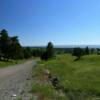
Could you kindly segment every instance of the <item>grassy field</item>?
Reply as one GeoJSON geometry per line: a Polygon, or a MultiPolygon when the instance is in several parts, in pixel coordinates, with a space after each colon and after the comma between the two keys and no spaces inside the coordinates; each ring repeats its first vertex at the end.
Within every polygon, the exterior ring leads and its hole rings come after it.
{"type": "Polygon", "coordinates": [[[73,56],[66,54],[68,55],[59,55],[55,58],[51,60],[46,62],[45,61],[41,61],[37,62],[39,63],[33,72],[34,76],[35,74],[36,83],[33,84],[32,91],[33,93],[38,95],[41,99],[42,100],[100,100],[100,65],[100,56],[98,55],[91,55],[83,56],[80,60],[76,61],[74,61],[75,57],[71,57],[73,56]],[[46,69],[50,70],[51,73],[58,78],[60,83],[64,88],[65,92],[64,91],[65,95],[61,96],[59,94],[52,86],[51,84],[44,79],[44,70],[46,69]]]}

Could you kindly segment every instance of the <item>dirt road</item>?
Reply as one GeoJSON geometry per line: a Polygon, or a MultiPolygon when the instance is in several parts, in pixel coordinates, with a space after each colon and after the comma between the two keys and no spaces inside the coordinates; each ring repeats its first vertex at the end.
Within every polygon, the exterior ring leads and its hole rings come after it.
{"type": "Polygon", "coordinates": [[[21,100],[30,100],[31,94],[29,93],[31,86],[32,78],[31,74],[33,66],[36,64],[33,60],[29,61],[28,61],[23,64],[16,65],[7,67],[5,68],[0,69],[0,100],[16,100],[20,97],[24,98],[21,100]]]}

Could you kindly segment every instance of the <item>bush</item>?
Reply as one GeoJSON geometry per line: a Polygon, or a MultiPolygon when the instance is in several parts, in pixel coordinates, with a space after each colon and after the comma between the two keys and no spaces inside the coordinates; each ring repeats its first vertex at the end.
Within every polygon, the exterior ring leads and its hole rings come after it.
{"type": "Polygon", "coordinates": [[[83,49],[79,48],[74,48],[73,51],[72,55],[77,57],[76,61],[77,60],[81,58],[80,57],[84,54],[83,49]]]}
{"type": "Polygon", "coordinates": [[[41,56],[41,60],[43,60],[47,61],[48,59],[48,55],[46,51],[42,53],[41,56]]]}

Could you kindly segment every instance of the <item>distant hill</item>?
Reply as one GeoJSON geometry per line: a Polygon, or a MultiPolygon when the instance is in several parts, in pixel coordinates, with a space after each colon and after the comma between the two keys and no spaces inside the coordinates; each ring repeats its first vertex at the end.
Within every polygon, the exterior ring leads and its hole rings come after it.
{"type": "MultiPolygon", "coordinates": [[[[88,46],[90,48],[100,48],[100,45],[56,45],[53,47],[58,48],[73,48],[77,47],[84,48],[88,46]]],[[[35,48],[45,48],[47,46],[30,46],[28,47],[35,48]]],[[[27,47],[26,45],[25,47],[27,47]]]]}
{"type": "Polygon", "coordinates": [[[88,46],[90,48],[100,48],[100,45],[56,45],[55,48],[73,48],[77,47],[84,48],[88,46]]]}

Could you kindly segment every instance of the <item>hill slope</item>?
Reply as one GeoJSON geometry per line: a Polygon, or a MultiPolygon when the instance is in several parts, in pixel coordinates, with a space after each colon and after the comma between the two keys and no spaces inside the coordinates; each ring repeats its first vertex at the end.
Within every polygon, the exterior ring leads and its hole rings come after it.
{"type": "Polygon", "coordinates": [[[96,99],[100,97],[100,56],[98,55],[91,55],[83,56],[80,60],[76,61],[74,61],[75,57],[72,57],[72,56],[68,54],[69,55],[59,55],[55,58],[51,60],[46,62],[44,61],[40,61],[38,65],[35,70],[36,78],[39,82],[33,84],[33,90],[32,88],[33,93],[36,93],[42,96],[42,98],[45,98],[46,96],[46,99],[40,99],[43,100],[77,100],[98,100],[96,99]],[[48,69],[52,75],[57,77],[59,81],[59,82],[64,88],[64,90],[65,96],[61,97],[57,96],[60,94],[53,94],[58,92],[53,88],[52,88],[51,84],[45,82],[43,76],[44,78],[44,70],[45,70],[48,69]],[[38,87],[39,88],[34,88],[34,85],[38,87]],[[43,81],[43,83],[41,86],[41,81],[43,81]],[[42,90],[41,88],[42,86],[42,90]],[[48,91],[48,95],[47,93],[48,91]]]}

